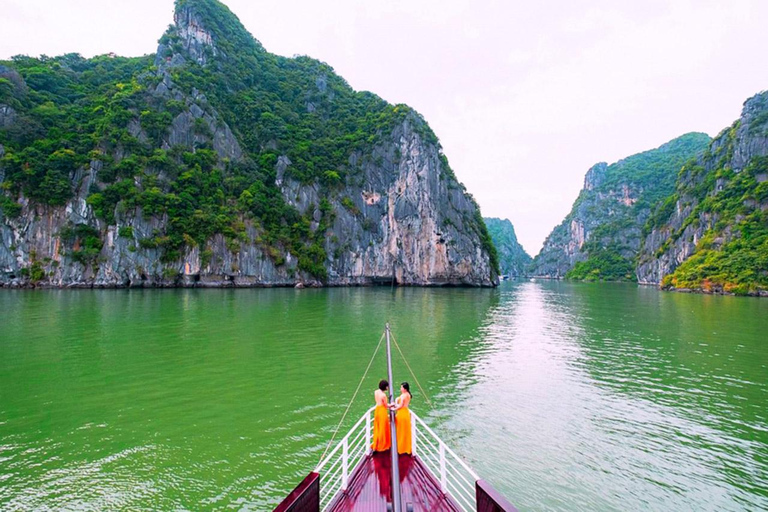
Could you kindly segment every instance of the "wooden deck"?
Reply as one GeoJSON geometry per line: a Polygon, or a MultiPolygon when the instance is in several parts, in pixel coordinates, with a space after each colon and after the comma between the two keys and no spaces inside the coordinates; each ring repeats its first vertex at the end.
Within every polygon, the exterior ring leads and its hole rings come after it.
{"type": "MultiPolygon", "coordinates": [[[[391,460],[389,452],[376,452],[366,457],[351,476],[347,491],[339,495],[328,509],[333,512],[356,512],[369,511],[382,512],[387,510],[386,506],[392,499],[391,472],[391,460]]],[[[426,511],[443,512],[460,512],[461,510],[454,501],[440,490],[440,485],[423,464],[417,456],[399,455],[400,486],[403,505],[412,504],[414,512],[426,511]]]]}

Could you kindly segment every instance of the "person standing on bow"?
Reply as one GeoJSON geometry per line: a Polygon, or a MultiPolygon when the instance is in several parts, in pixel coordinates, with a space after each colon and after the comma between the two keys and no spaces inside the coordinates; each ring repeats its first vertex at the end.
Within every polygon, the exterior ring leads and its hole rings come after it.
{"type": "Polygon", "coordinates": [[[374,395],[376,405],[374,413],[373,436],[373,441],[371,447],[373,451],[386,451],[390,449],[391,445],[391,437],[387,392],[389,384],[387,380],[381,380],[377,390],[375,390],[374,395]]]}
{"type": "Polygon", "coordinates": [[[395,421],[397,436],[397,448],[399,454],[411,454],[412,448],[411,414],[408,408],[412,397],[408,382],[402,382],[400,390],[401,394],[396,400],[394,404],[390,404],[390,408],[396,411],[395,421]]]}

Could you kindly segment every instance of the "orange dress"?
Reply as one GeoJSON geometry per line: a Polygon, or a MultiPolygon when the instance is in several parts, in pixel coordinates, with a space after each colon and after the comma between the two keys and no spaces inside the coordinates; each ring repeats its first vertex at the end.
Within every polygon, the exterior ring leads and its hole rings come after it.
{"type": "Polygon", "coordinates": [[[391,445],[391,437],[389,415],[389,409],[383,405],[377,405],[374,412],[373,433],[373,441],[371,446],[373,451],[385,451],[390,449],[391,445]]]}
{"type": "Polygon", "coordinates": [[[411,418],[411,414],[407,405],[397,410],[395,420],[397,436],[397,448],[399,454],[411,454],[412,450],[412,439],[411,418]]]}

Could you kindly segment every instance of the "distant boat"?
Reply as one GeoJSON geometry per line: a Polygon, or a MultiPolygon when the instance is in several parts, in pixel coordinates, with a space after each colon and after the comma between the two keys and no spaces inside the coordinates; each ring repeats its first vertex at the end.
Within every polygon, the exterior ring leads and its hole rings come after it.
{"type": "MultiPolygon", "coordinates": [[[[354,511],[431,512],[511,512],[517,509],[476,474],[454,451],[450,449],[418,415],[411,411],[412,455],[398,455],[394,412],[390,410],[391,444],[390,452],[372,452],[371,447],[374,406],[360,418],[344,437],[303,481],[275,508],[274,512],[350,512],[354,511]]],[[[390,328],[386,324],[387,358],[389,383],[393,384],[390,347],[390,328]]],[[[388,400],[392,401],[391,385],[388,400]]]]}

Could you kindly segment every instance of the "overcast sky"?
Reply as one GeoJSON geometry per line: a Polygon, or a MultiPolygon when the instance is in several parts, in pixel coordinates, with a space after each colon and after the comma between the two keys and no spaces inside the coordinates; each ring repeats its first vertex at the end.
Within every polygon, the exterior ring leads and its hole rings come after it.
{"type": "MultiPolygon", "coordinates": [[[[480,203],[483,215],[510,218],[525,249],[535,256],[548,232],[566,216],[580,189],[587,169],[597,161],[611,162],[661,144],[684,133],[701,130],[713,136],[738,117],[744,99],[768,87],[768,66],[765,61],[768,2],[762,0],[698,1],[597,1],[373,0],[293,1],[225,0],[249,31],[271,52],[283,55],[306,54],[328,63],[356,89],[372,91],[392,103],[407,103],[423,114],[437,134],[456,174],[480,203]]],[[[155,52],[157,39],[172,20],[173,0],[1,0],[0,59],[21,53],[30,55],[78,52],[86,56],[111,52],[130,57],[155,52]]]]}

